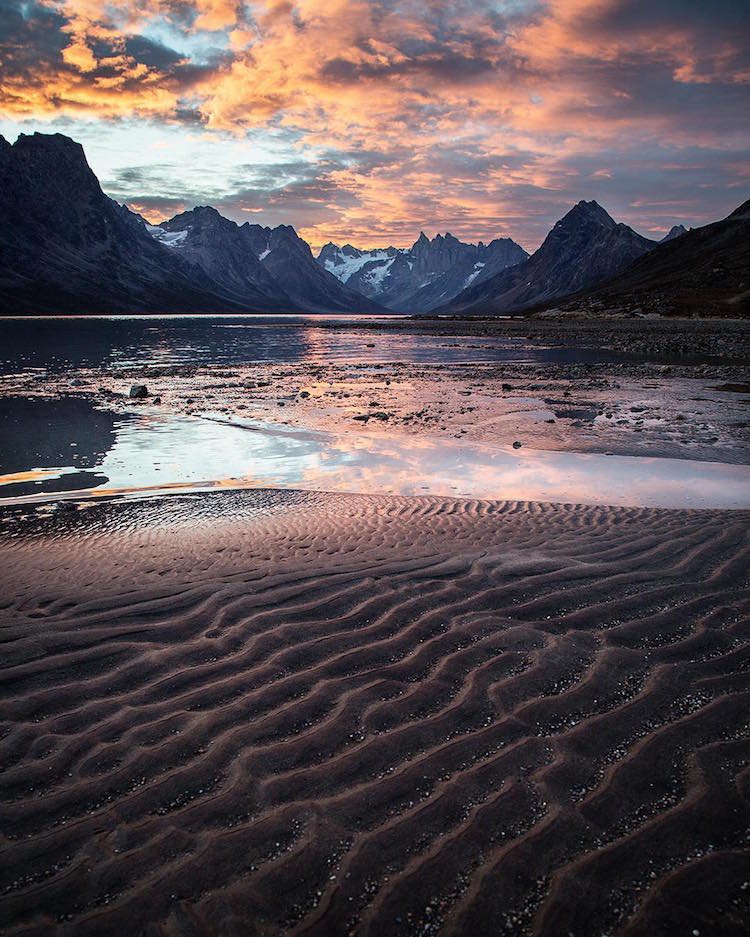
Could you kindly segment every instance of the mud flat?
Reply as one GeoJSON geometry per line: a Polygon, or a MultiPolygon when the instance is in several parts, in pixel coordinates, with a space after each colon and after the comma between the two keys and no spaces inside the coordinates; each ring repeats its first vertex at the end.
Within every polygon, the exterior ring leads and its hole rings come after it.
{"type": "Polygon", "coordinates": [[[476,935],[741,935],[750,925],[750,676],[750,512],[686,511],[409,497],[330,495],[259,490],[200,493],[137,501],[6,507],[0,511],[0,582],[3,653],[0,806],[0,929],[12,935],[476,935]]]}

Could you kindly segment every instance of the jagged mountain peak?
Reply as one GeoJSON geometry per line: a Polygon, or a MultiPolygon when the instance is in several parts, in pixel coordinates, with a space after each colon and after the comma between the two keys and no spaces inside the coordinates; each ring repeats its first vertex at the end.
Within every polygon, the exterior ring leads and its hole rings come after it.
{"type": "Polygon", "coordinates": [[[683,234],[687,233],[687,229],[681,224],[673,226],[667,234],[661,239],[660,243],[665,243],[683,235],[683,234]]]}
{"type": "Polygon", "coordinates": [[[160,223],[159,227],[166,230],[180,230],[189,226],[195,228],[218,227],[237,229],[236,223],[224,217],[214,208],[210,206],[197,206],[192,209],[178,214],[172,218],[160,223]]]}
{"type": "Polygon", "coordinates": [[[691,229],[646,253],[612,277],[590,289],[570,297],[563,308],[599,313],[615,309],[619,313],[636,310],[640,313],[654,313],[658,315],[747,317],[750,313],[750,296],[748,292],[748,272],[750,268],[750,199],[724,219],[691,229]]]}
{"type": "Polygon", "coordinates": [[[430,240],[423,230],[410,249],[400,249],[392,247],[363,250],[352,247],[351,253],[329,242],[320,251],[317,262],[349,286],[394,310],[405,312],[425,312],[454,295],[468,284],[527,258],[526,252],[509,238],[495,240],[489,245],[463,243],[450,232],[437,234],[430,240]]]}
{"type": "Polygon", "coordinates": [[[514,312],[584,289],[613,275],[655,247],[657,242],[644,238],[625,224],[616,222],[597,201],[581,201],[575,205],[553,227],[538,250],[528,260],[511,267],[480,283],[472,284],[459,295],[451,308],[457,311],[476,312],[491,310],[495,312],[514,312]]]}
{"type": "Polygon", "coordinates": [[[554,228],[569,228],[583,223],[588,224],[595,223],[611,229],[616,227],[617,223],[601,205],[594,200],[589,201],[581,200],[572,208],[555,224],[554,228]]]}

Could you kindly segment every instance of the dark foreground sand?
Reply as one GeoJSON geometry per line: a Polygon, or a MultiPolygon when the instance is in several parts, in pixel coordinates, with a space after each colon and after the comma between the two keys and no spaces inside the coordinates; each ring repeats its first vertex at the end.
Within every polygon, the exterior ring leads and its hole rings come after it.
{"type": "Polygon", "coordinates": [[[0,929],[7,934],[134,935],[495,935],[741,935],[750,927],[750,514],[259,492],[216,493],[27,515],[7,508],[0,515],[2,670],[0,929]]]}

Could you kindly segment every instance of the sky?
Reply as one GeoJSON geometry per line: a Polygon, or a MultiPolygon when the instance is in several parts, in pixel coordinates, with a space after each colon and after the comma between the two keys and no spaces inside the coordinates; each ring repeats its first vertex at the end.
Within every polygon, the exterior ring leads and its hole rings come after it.
{"type": "Polygon", "coordinates": [[[540,244],[551,225],[581,198],[598,200],[613,216],[651,237],[661,237],[674,224],[699,225],[724,216],[750,196],[750,2],[743,0],[269,0],[0,0],[0,132],[12,142],[20,132],[62,132],[80,141],[106,193],[155,221],[207,203],[240,223],[291,224],[313,245],[349,242],[362,247],[410,245],[420,233],[450,232],[468,241],[509,235],[531,251],[540,244]]]}

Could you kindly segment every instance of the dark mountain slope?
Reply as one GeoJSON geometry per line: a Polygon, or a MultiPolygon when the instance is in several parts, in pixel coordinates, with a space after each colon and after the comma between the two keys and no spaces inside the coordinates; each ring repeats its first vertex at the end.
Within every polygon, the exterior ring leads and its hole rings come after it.
{"type": "Polygon", "coordinates": [[[687,230],[683,225],[679,224],[680,225],[674,225],[670,230],[659,243],[665,243],[677,237],[679,237],[688,232],[687,230]]]}
{"type": "Polygon", "coordinates": [[[173,253],[201,268],[211,278],[244,298],[245,302],[257,304],[271,310],[288,311],[297,308],[293,300],[284,291],[274,277],[256,256],[245,226],[239,227],[236,223],[224,217],[213,207],[196,207],[154,227],[148,227],[152,234],[166,244],[173,253]]]}
{"type": "Polygon", "coordinates": [[[0,213],[4,221],[0,229],[0,311],[6,314],[69,313],[243,311],[255,307],[152,239],[140,219],[104,195],[80,145],[63,135],[21,135],[13,146],[0,137],[0,213]]]}
{"type": "Polygon", "coordinates": [[[373,299],[364,296],[341,282],[332,274],[317,263],[307,242],[300,238],[292,226],[283,225],[273,228],[245,223],[240,228],[251,250],[283,290],[300,308],[313,312],[384,312],[383,307],[373,299]]]}
{"type": "Polygon", "coordinates": [[[593,289],[570,298],[560,307],[566,310],[576,309],[592,312],[638,311],[663,315],[745,317],[750,316],[750,199],[724,219],[700,228],[694,228],[678,237],[665,242],[612,278],[593,289]]]}
{"type": "Polygon", "coordinates": [[[519,311],[594,285],[608,278],[654,248],[657,243],[639,235],[626,225],[615,222],[597,202],[581,201],[556,223],[539,249],[528,259],[466,289],[440,310],[467,314],[502,313],[519,311]]]}

